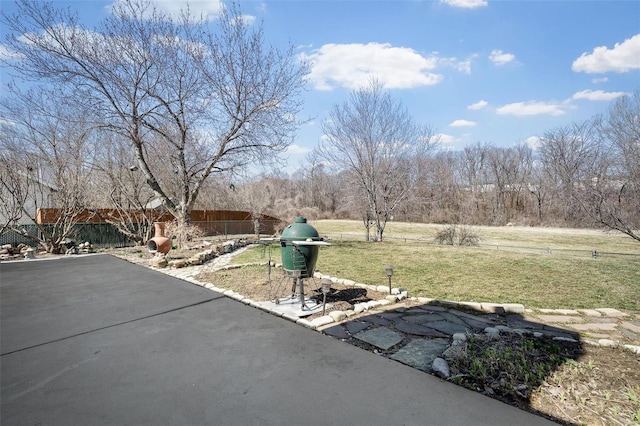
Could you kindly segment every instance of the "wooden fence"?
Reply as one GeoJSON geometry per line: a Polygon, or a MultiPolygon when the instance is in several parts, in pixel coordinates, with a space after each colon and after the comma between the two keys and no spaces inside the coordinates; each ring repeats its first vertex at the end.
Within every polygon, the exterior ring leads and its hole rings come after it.
{"type": "MultiPolygon", "coordinates": [[[[115,221],[123,217],[117,210],[100,209],[96,211],[85,210],[78,215],[74,224],[73,237],[78,241],[88,241],[99,247],[121,247],[131,245],[131,241],[117,230],[114,226],[106,222],[103,218],[108,218],[115,221]]],[[[206,236],[224,236],[250,234],[254,234],[254,227],[250,212],[245,211],[209,210],[193,210],[190,216],[191,223],[202,229],[206,236]]],[[[61,212],[57,209],[39,209],[37,213],[37,222],[40,226],[49,227],[58,220],[61,212]]],[[[9,244],[16,245],[20,243],[35,245],[33,241],[18,233],[9,230],[0,236],[0,244],[9,244]]],[[[260,222],[260,233],[268,235],[274,234],[280,219],[267,215],[262,215],[260,222]]],[[[167,213],[159,212],[153,216],[153,221],[166,222],[174,220],[173,216],[167,213]]],[[[38,236],[38,230],[35,224],[20,226],[27,234],[38,236]]],[[[128,212],[126,217],[137,217],[136,212],[128,212]]],[[[135,222],[133,226],[139,226],[135,222]]]]}

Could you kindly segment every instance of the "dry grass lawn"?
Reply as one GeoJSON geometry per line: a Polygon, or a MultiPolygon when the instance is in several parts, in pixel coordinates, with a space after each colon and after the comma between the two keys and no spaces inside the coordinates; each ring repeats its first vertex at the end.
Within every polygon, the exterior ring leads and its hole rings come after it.
{"type": "MultiPolygon", "coordinates": [[[[363,226],[357,221],[322,220],[310,223],[333,244],[329,248],[321,248],[317,268],[322,273],[375,285],[387,285],[384,264],[394,264],[393,286],[406,288],[411,295],[458,301],[520,303],[533,308],[594,308],[607,307],[640,312],[640,243],[622,235],[593,230],[499,227],[474,227],[482,240],[481,247],[440,246],[433,243],[433,237],[441,226],[433,225],[394,223],[389,225],[386,240],[382,242],[364,242],[363,226]],[[625,255],[601,255],[594,259],[590,253],[594,250],[603,253],[624,253],[625,255]]],[[[238,263],[266,260],[269,251],[264,247],[251,250],[240,255],[234,261],[238,263]]],[[[280,262],[279,247],[271,246],[271,257],[280,262]]]]}

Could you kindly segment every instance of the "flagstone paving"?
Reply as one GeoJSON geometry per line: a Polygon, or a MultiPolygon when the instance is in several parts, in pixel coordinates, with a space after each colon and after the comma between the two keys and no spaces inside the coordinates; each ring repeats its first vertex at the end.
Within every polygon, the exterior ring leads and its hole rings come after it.
{"type": "Polygon", "coordinates": [[[383,326],[369,330],[360,332],[354,335],[355,338],[385,350],[390,348],[401,342],[403,340],[403,336],[383,326]]]}
{"type": "Polygon", "coordinates": [[[449,339],[445,338],[436,338],[432,339],[417,339],[413,340],[393,354],[390,358],[423,371],[431,373],[432,369],[431,367],[434,360],[442,354],[449,346],[449,339]]]}
{"type": "Polygon", "coordinates": [[[640,354],[640,322],[636,314],[629,314],[613,309],[602,309],[584,312],[573,310],[529,310],[523,314],[500,315],[483,312],[467,312],[437,305],[437,300],[408,309],[405,305],[383,306],[377,307],[341,323],[333,324],[320,329],[323,333],[346,341],[353,338],[371,345],[390,358],[420,370],[431,373],[435,367],[434,361],[441,358],[451,346],[454,336],[482,333],[498,335],[509,333],[547,335],[558,340],[567,340],[605,346],[620,344],[640,354]]]}

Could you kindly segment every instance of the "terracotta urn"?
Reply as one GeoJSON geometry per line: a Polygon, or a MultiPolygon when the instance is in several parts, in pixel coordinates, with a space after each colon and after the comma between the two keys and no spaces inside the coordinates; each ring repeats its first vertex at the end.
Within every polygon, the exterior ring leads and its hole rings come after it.
{"type": "Polygon", "coordinates": [[[161,222],[154,222],[154,237],[149,240],[147,244],[148,251],[151,253],[159,253],[164,254],[168,253],[171,248],[171,239],[165,236],[165,223],[161,222]]]}

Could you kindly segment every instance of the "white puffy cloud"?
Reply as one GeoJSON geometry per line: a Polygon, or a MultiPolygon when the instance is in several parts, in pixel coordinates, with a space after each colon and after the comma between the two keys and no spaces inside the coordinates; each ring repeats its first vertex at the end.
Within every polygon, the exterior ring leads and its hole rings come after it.
{"type": "Polygon", "coordinates": [[[623,92],[607,92],[600,90],[582,90],[584,91],[576,92],[572,97],[572,99],[585,99],[593,101],[610,101],[619,97],[627,95],[627,93],[623,92]]]}
{"type": "Polygon", "coordinates": [[[399,88],[410,88],[437,84],[443,79],[442,75],[432,72],[438,63],[438,58],[434,56],[426,57],[409,48],[403,47],[394,47],[389,44],[371,42],[367,44],[327,44],[309,53],[300,54],[301,59],[308,61],[311,65],[309,79],[314,85],[317,90],[331,90],[338,85],[353,90],[367,85],[373,77],[380,79],[388,89],[399,88]]]}
{"type": "Polygon", "coordinates": [[[477,102],[468,106],[467,105],[467,109],[472,110],[478,110],[482,109],[488,105],[488,102],[483,100],[481,100],[477,102]]]}
{"type": "Polygon", "coordinates": [[[496,50],[493,50],[489,56],[490,61],[496,65],[501,66],[511,62],[515,60],[515,55],[510,53],[503,52],[502,50],[496,50]]]}
{"type": "Polygon", "coordinates": [[[256,17],[252,15],[242,15],[236,19],[233,20],[235,21],[231,21],[235,24],[239,24],[237,23],[243,24],[247,26],[251,26],[255,21],[256,17]]]}
{"type": "Polygon", "coordinates": [[[538,136],[532,136],[525,139],[525,143],[533,150],[537,149],[540,146],[541,142],[541,138],[538,136]]]}
{"type": "Polygon", "coordinates": [[[21,58],[21,55],[20,55],[1,44],[0,45],[0,60],[4,60],[19,59],[21,58]]]}
{"type": "Polygon", "coordinates": [[[466,59],[468,60],[458,62],[455,67],[461,72],[463,72],[467,74],[471,74],[471,59],[466,59]]]}
{"type": "Polygon", "coordinates": [[[620,43],[616,43],[611,49],[605,46],[600,46],[593,49],[592,53],[584,53],[572,63],[572,70],[576,72],[597,73],[614,72],[621,73],[636,69],[640,69],[640,34],[638,34],[620,43]]]}
{"type": "Polygon", "coordinates": [[[448,126],[453,127],[471,127],[476,126],[477,123],[473,121],[470,121],[462,119],[459,119],[454,121],[448,126]]]}
{"type": "MultiPolygon", "coordinates": [[[[472,62],[479,56],[476,54],[472,54],[463,60],[459,60],[454,57],[438,57],[437,62],[438,66],[446,67],[450,67],[455,69],[460,72],[471,74],[471,68],[472,62]]],[[[437,56],[439,52],[434,52],[433,55],[437,56]]]]}
{"type": "Polygon", "coordinates": [[[480,7],[484,7],[488,5],[488,0],[441,0],[440,2],[454,7],[471,9],[480,7]]]}
{"type": "Polygon", "coordinates": [[[311,149],[306,147],[301,146],[296,144],[291,144],[287,149],[287,153],[292,154],[305,154],[311,152],[311,149]]]}
{"type": "MultiPolygon", "coordinates": [[[[220,0],[189,0],[188,4],[191,15],[198,18],[202,16],[206,20],[211,21],[217,19],[222,11],[224,10],[224,3],[220,0]]],[[[179,16],[181,9],[186,9],[187,1],[182,2],[174,0],[150,0],[155,4],[158,9],[174,16],[179,16]]]]}
{"type": "Polygon", "coordinates": [[[609,81],[609,78],[607,77],[603,77],[599,78],[596,78],[592,79],[592,83],[596,84],[600,83],[604,83],[609,81]]]}
{"type": "Polygon", "coordinates": [[[527,102],[518,102],[504,105],[496,109],[496,113],[500,115],[530,116],[535,115],[548,115],[557,116],[566,114],[567,104],[549,102],[529,101],[527,102]]]}
{"type": "MultiPolygon", "coordinates": [[[[191,0],[187,1],[165,0],[150,0],[151,3],[159,10],[173,17],[179,17],[184,9],[185,11],[188,5],[191,17],[198,19],[202,18],[207,21],[212,21],[218,18],[224,9],[224,3],[220,0],[191,0]]],[[[113,4],[106,7],[109,11],[113,4]]],[[[114,4],[118,2],[120,0],[116,0],[114,4]]],[[[248,23],[246,18],[244,23],[248,23]]]]}
{"type": "Polygon", "coordinates": [[[435,140],[436,140],[441,143],[448,144],[450,144],[456,141],[456,139],[454,136],[442,133],[439,133],[435,135],[435,140]]]}

